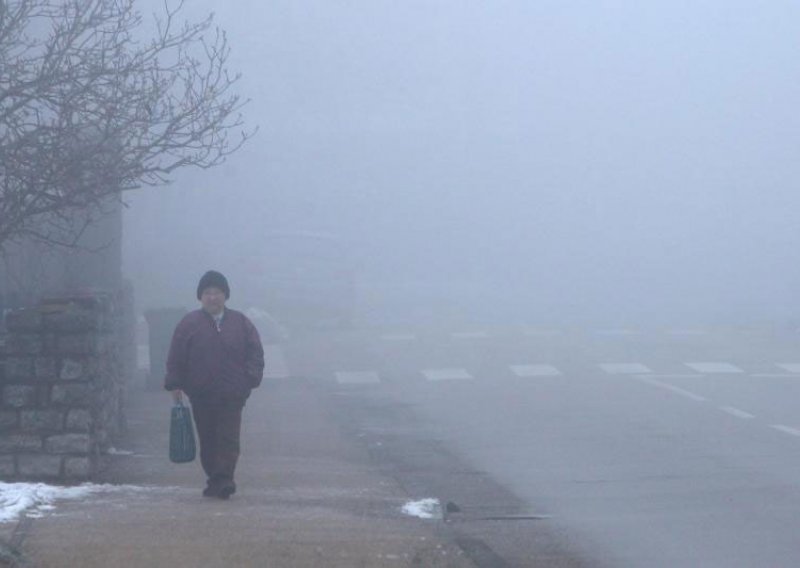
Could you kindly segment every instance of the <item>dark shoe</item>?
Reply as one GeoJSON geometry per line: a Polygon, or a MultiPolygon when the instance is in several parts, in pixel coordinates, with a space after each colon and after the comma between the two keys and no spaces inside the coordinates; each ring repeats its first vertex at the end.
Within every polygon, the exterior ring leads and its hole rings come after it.
{"type": "Polygon", "coordinates": [[[216,496],[220,499],[226,500],[233,494],[236,492],[236,487],[231,485],[227,485],[229,486],[224,486],[220,488],[216,494],[216,496]]]}
{"type": "Polygon", "coordinates": [[[219,490],[216,488],[212,486],[208,486],[203,490],[202,495],[205,497],[218,497],[219,495],[219,490]]]}

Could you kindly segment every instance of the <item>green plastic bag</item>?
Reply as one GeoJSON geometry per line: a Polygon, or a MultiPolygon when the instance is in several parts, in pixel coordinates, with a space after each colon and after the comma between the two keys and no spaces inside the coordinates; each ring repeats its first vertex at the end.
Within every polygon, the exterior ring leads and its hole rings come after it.
{"type": "Polygon", "coordinates": [[[194,460],[196,455],[196,447],[191,412],[189,408],[184,406],[182,402],[178,402],[172,407],[171,412],[169,455],[170,460],[175,463],[187,463],[194,460]]]}

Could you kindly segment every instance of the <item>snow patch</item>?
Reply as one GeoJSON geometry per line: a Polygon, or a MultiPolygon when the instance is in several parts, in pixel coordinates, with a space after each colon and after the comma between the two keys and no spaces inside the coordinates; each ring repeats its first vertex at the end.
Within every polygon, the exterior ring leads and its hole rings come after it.
{"type": "Polygon", "coordinates": [[[443,519],[441,502],[435,498],[428,498],[417,501],[411,501],[402,506],[402,512],[407,515],[424,519],[443,519]]]}
{"type": "Polygon", "coordinates": [[[144,488],[132,486],[125,486],[86,484],[71,487],[55,486],[42,483],[8,483],[0,482],[0,523],[13,521],[23,514],[30,517],[42,517],[45,512],[53,510],[57,501],[82,499],[94,494],[121,491],[141,490],[144,488]]]}

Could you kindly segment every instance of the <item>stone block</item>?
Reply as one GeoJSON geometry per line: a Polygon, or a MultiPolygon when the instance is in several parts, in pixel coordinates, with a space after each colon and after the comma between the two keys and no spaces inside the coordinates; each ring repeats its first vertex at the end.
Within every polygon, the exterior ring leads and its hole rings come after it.
{"type": "Polygon", "coordinates": [[[25,385],[8,385],[3,388],[3,405],[7,408],[14,408],[35,407],[38,401],[37,390],[35,386],[25,385]]]}
{"type": "Polygon", "coordinates": [[[86,359],[85,370],[87,376],[93,379],[111,379],[115,373],[115,366],[110,356],[102,356],[100,357],[90,357],[86,359]]]}
{"type": "Polygon", "coordinates": [[[99,447],[103,449],[108,449],[111,445],[111,439],[110,434],[107,428],[101,426],[97,428],[94,434],[95,439],[99,447]]]}
{"type": "Polygon", "coordinates": [[[6,382],[35,381],[34,359],[30,356],[8,356],[5,360],[5,369],[4,373],[6,382]]]}
{"type": "Polygon", "coordinates": [[[50,436],[45,439],[45,451],[48,453],[80,453],[85,454],[90,452],[92,447],[92,441],[89,434],[61,434],[59,435],[50,436]]]}
{"type": "Polygon", "coordinates": [[[64,467],[64,477],[71,479],[86,479],[90,478],[93,472],[92,459],[88,457],[70,457],[65,458],[64,467]]]}
{"type": "Polygon", "coordinates": [[[60,380],[71,381],[77,380],[85,378],[85,372],[84,363],[79,360],[68,358],[63,360],[59,376],[60,380]]]}
{"type": "Polygon", "coordinates": [[[56,359],[52,357],[41,356],[34,359],[34,372],[35,378],[39,381],[47,381],[54,380],[58,377],[56,359]]]}
{"type": "Polygon", "coordinates": [[[36,355],[42,353],[43,349],[43,341],[41,335],[34,333],[17,332],[9,334],[5,343],[5,352],[10,355],[36,355]]]}
{"type": "Polygon", "coordinates": [[[57,343],[58,335],[51,333],[44,333],[41,335],[43,344],[43,353],[50,355],[57,355],[57,343]]]}
{"type": "Polygon", "coordinates": [[[108,336],[91,333],[79,333],[57,336],[55,350],[56,353],[63,355],[88,355],[106,353],[111,348],[111,343],[108,336]]]}
{"type": "Polygon", "coordinates": [[[88,331],[102,331],[110,329],[112,320],[109,315],[96,310],[78,308],[73,306],[65,310],[59,311],[55,311],[45,314],[42,321],[44,329],[57,332],[66,333],[76,333],[88,331]]]}
{"type": "Polygon", "coordinates": [[[13,410],[7,410],[5,411],[0,411],[0,432],[6,432],[15,430],[18,426],[18,420],[17,411],[13,410]]]}
{"type": "Polygon", "coordinates": [[[45,314],[43,318],[43,324],[45,328],[49,330],[74,333],[75,332],[98,330],[104,328],[104,319],[103,314],[97,311],[72,307],[63,311],[45,314]]]}
{"type": "Polygon", "coordinates": [[[51,403],[56,404],[81,405],[86,406],[91,405],[92,399],[92,392],[89,383],[71,383],[73,384],[54,385],[51,390],[50,399],[51,403]]]}
{"type": "Polygon", "coordinates": [[[89,432],[92,421],[90,411],[83,409],[73,409],[68,412],[66,422],[66,430],[70,431],[89,432]]]}
{"type": "Polygon", "coordinates": [[[20,427],[23,432],[62,432],[64,421],[62,411],[51,409],[39,409],[37,410],[22,410],[20,414],[20,427]]]}
{"type": "Polygon", "coordinates": [[[18,476],[23,478],[36,479],[40,479],[45,478],[49,479],[61,477],[62,457],[49,455],[17,455],[18,476]]]}
{"type": "Polygon", "coordinates": [[[0,479],[9,479],[15,477],[16,473],[15,462],[15,457],[10,455],[8,456],[0,456],[0,479]]]}
{"type": "Polygon", "coordinates": [[[13,333],[17,332],[34,331],[41,329],[42,325],[42,314],[37,309],[19,309],[8,313],[5,320],[6,328],[9,332],[13,333]]]}
{"type": "Polygon", "coordinates": [[[73,355],[87,355],[93,353],[95,349],[94,335],[85,333],[72,334],[57,336],[56,341],[56,352],[60,354],[73,355]]]}
{"type": "Polygon", "coordinates": [[[37,452],[42,450],[42,441],[41,437],[29,434],[7,434],[0,436],[0,452],[4,453],[28,451],[32,451],[37,452]]]}

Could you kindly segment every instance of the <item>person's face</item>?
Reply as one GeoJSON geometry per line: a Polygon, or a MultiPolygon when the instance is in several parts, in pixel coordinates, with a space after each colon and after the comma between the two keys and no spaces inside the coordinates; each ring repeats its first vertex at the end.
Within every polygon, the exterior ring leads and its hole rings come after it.
{"type": "Polygon", "coordinates": [[[224,308],[226,298],[224,292],[218,288],[214,287],[209,287],[201,292],[201,303],[204,310],[213,315],[219,314],[224,308]]]}

